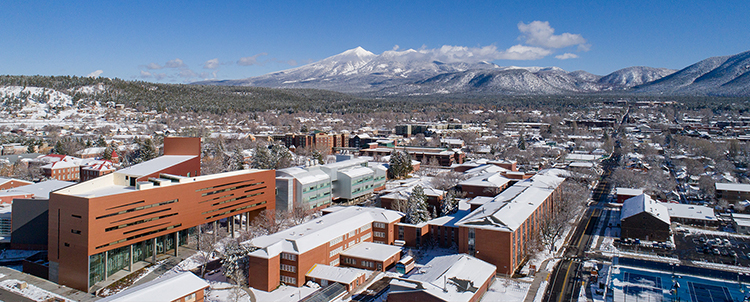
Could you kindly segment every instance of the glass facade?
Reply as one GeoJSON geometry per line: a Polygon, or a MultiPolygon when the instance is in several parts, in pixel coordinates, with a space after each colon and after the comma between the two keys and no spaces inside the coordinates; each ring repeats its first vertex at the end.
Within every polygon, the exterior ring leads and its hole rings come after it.
{"type": "MultiPolygon", "coordinates": [[[[131,245],[122,247],[89,256],[89,286],[93,286],[95,283],[103,281],[105,277],[113,274],[120,270],[130,267],[130,259],[131,245]],[[106,264],[106,276],[105,274],[105,263],[106,264]]],[[[132,259],[133,263],[141,261],[150,261],[153,256],[154,246],[156,242],[156,250],[157,254],[163,254],[167,253],[174,254],[175,244],[175,232],[155,238],[132,244],[132,259]]],[[[189,238],[196,233],[197,228],[193,227],[179,232],[177,239],[180,246],[187,246],[190,242],[189,238]]]]}

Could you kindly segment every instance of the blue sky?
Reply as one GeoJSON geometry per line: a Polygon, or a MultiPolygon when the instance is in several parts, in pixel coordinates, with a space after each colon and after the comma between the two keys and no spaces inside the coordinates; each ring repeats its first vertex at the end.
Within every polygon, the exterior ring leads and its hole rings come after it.
{"type": "Polygon", "coordinates": [[[569,71],[584,70],[601,75],[629,66],[647,66],[679,69],[711,56],[728,55],[750,50],[750,1],[586,1],[549,1],[380,1],[229,1],[214,3],[203,1],[187,1],[160,3],[151,1],[8,1],[0,12],[0,74],[27,75],[93,75],[150,81],[183,83],[212,78],[233,79],[249,77],[294,67],[322,59],[359,46],[377,54],[394,49],[420,49],[430,52],[440,48],[451,53],[472,54],[476,58],[487,58],[502,66],[557,66],[569,71]]]}

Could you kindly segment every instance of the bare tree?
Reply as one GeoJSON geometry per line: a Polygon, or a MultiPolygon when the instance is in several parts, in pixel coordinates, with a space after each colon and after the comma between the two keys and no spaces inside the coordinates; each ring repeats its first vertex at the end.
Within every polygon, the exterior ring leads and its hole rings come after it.
{"type": "Polygon", "coordinates": [[[432,179],[430,183],[434,188],[441,190],[448,190],[454,187],[459,183],[468,177],[463,173],[457,172],[447,171],[438,174],[434,177],[432,179]]]}
{"type": "Polygon", "coordinates": [[[559,194],[552,208],[551,217],[543,218],[539,230],[541,244],[553,252],[556,248],[554,244],[564,233],[568,226],[572,224],[575,218],[579,216],[584,208],[590,192],[585,185],[579,182],[570,180],[565,180],[558,188],[559,194]]]}

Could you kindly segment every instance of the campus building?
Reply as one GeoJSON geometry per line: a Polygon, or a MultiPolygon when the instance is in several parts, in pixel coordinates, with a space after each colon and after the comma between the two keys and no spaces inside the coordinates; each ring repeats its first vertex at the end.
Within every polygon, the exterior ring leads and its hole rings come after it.
{"type": "Polygon", "coordinates": [[[350,200],[365,197],[377,190],[384,189],[386,180],[386,169],[380,165],[369,166],[368,158],[355,158],[328,164],[303,168],[295,167],[276,170],[276,198],[277,208],[281,210],[290,210],[296,206],[302,206],[308,208],[324,208],[328,206],[335,200],[350,200]]]}
{"type": "Polygon", "coordinates": [[[50,281],[88,292],[97,282],[122,269],[130,269],[135,261],[155,261],[158,254],[177,254],[179,246],[186,245],[196,226],[243,214],[249,219],[264,209],[275,209],[275,180],[273,170],[242,170],[210,175],[200,175],[200,138],[183,138],[165,137],[164,142],[164,155],[137,165],[53,192],[49,202],[49,243],[48,252],[50,281]]]}
{"type": "Polygon", "coordinates": [[[648,194],[641,194],[624,201],[620,214],[621,228],[621,238],[635,238],[650,241],[659,241],[663,242],[668,240],[670,236],[670,229],[671,221],[668,209],[665,205],[654,200],[648,194]]]}
{"type": "Polygon", "coordinates": [[[366,156],[381,157],[390,155],[396,149],[407,152],[411,157],[411,159],[418,161],[426,165],[430,163],[430,161],[434,159],[440,166],[449,167],[455,164],[460,164],[464,162],[465,157],[465,153],[459,150],[453,150],[445,148],[423,147],[381,147],[372,143],[368,148],[360,150],[360,154],[366,156]]]}
{"type": "Polygon", "coordinates": [[[495,278],[496,266],[471,256],[463,254],[452,255],[436,257],[421,268],[419,274],[413,274],[405,278],[393,278],[390,282],[390,290],[387,298],[387,302],[416,301],[474,302],[480,300],[495,278]]]}
{"type": "MultiPolygon", "coordinates": [[[[495,265],[499,274],[511,275],[522,264],[528,244],[533,240],[543,221],[549,218],[558,198],[560,185],[565,179],[555,174],[553,169],[545,174],[538,174],[528,179],[518,182],[493,198],[479,196],[471,202],[484,202],[476,207],[472,204],[473,211],[454,224],[458,229],[458,244],[459,252],[471,255],[495,265]]],[[[454,231],[453,227],[445,230],[454,231]]]]}
{"type": "Polygon", "coordinates": [[[257,249],[248,255],[249,262],[248,269],[254,276],[248,280],[250,287],[266,291],[271,291],[282,283],[298,287],[304,284],[308,273],[317,264],[333,266],[347,266],[372,270],[386,270],[400,259],[400,247],[388,246],[396,241],[395,227],[405,214],[385,209],[360,207],[332,207],[324,210],[325,215],[321,217],[277,233],[255,238],[242,244],[257,249]]]}

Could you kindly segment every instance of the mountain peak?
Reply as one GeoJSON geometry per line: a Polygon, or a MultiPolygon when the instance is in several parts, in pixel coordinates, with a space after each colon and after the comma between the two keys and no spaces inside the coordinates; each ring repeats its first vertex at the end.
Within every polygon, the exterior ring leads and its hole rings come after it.
{"type": "Polygon", "coordinates": [[[342,57],[353,57],[364,58],[368,58],[376,56],[375,54],[371,52],[366,50],[360,46],[357,47],[352,49],[347,50],[336,56],[337,57],[341,56],[342,57]]]}

